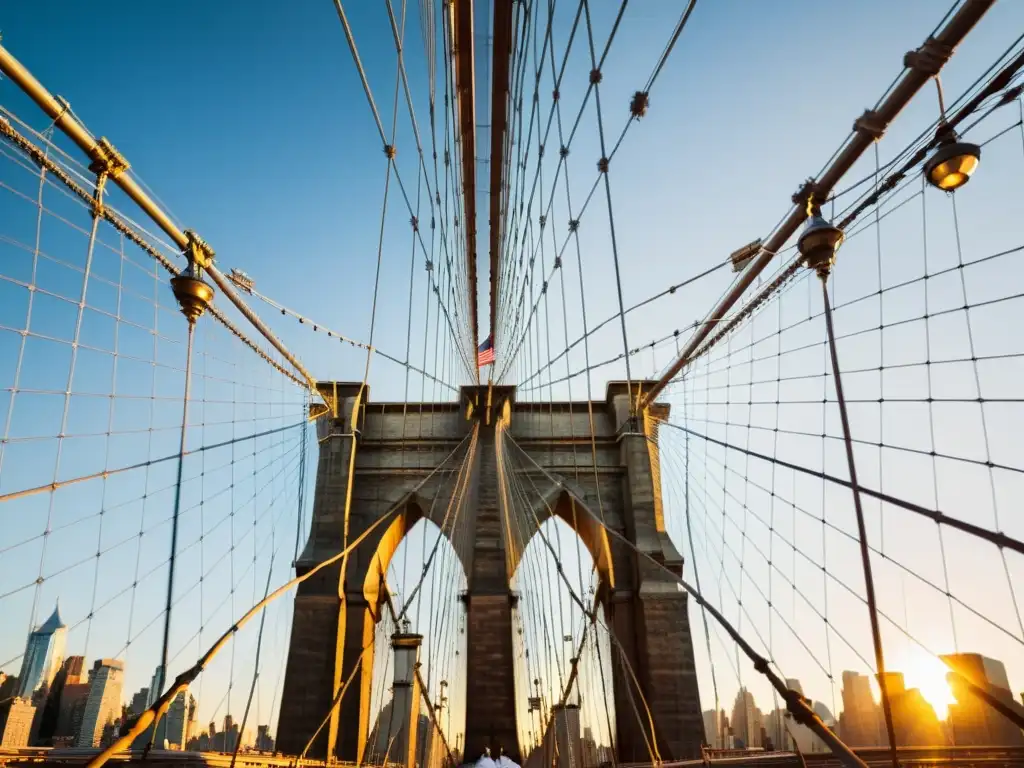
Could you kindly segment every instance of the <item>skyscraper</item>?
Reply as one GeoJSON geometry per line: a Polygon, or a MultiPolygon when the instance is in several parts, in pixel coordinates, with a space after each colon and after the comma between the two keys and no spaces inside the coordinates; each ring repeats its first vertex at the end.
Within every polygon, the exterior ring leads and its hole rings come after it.
{"type": "Polygon", "coordinates": [[[53,681],[63,661],[66,641],[67,628],[60,619],[58,604],[48,619],[29,634],[20,674],[18,696],[29,699],[44,686],[48,687],[53,681]]]}
{"type": "Polygon", "coordinates": [[[946,678],[958,703],[949,707],[948,721],[955,745],[1024,746],[1024,733],[992,708],[973,695],[962,682],[961,676],[977,685],[985,687],[994,696],[1008,703],[1014,703],[1014,698],[1010,688],[1005,667],[1002,662],[974,653],[959,653],[939,657],[960,675],[950,672],[946,678]]]}
{"type": "Polygon", "coordinates": [[[69,687],[81,683],[84,666],[84,656],[71,656],[65,659],[49,687],[45,701],[42,697],[42,687],[37,694],[37,721],[35,725],[36,732],[33,737],[33,745],[42,746],[50,746],[58,728],[60,713],[64,692],[69,687]]]}
{"type": "Polygon", "coordinates": [[[95,662],[90,679],[90,687],[81,727],[76,745],[80,747],[89,747],[98,746],[102,738],[104,725],[121,717],[121,698],[124,666],[122,661],[114,659],[100,659],[95,662]]]}
{"type": "Polygon", "coordinates": [[[219,752],[225,751],[224,746],[224,734],[217,731],[216,723],[211,721],[209,725],[209,747],[210,751],[219,752]]]}
{"type": "Polygon", "coordinates": [[[194,710],[196,700],[186,691],[181,691],[171,702],[167,712],[158,729],[157,744],[162,747],[165,739],[170,748],[184,749],[187,739],[187,731],[190,709],[194,710]]]}
{"type": "Polygon", "coordinates": [[[152,706],[162,693],[163,681],[163,670],[162,666],[158,665],[155,670],[149,687],[148,696],[146,707],[152,706]]]}
{"type": "Polygon", "coordinates": [[[224,741],[225,743],[224,752],[233,752],[238,744],[240,736],[239,725],[235,723],[232,716],[229,714],[224,717],[224,741]]]}
{"type": "Polygon", "coordinates": [[[21,698],[15,698],[0,707],[0,747],[24,747],[29,745],[31,731],[36,709],[29,700],[21,698]]]}
{"type": "Polygon", "coordinates": [[[83,656],[75,655],[66,658],[61,668],[63,679],[65,684],[77,684],[87,682],[87,678],[85,666],[85,660],[83,656]]]}
{"type": "Polygon", "coordinates": [[[90,686],[87,682],[65,683],[61,696],[57,724],[53,739],[70,740],[73,745],[77,740],[84,717],[85,708],[88,698],[90,686]]]}
{"type": "MultiPolygon", "coordinates": [[[[258,751],[267,752],[273,752],[275,741],[269,734],[269,725],[258,725],[257,734],[255,746],[258,751]]],[[[589,727],[586,731],[590,731],[589,727]]]]}
{"type": "Polygon", "coordinates": [[[195,698],[190,694],[188,698],[187,720],[186,727],[186,743],[194,738],[197,726],[197,713],[198,707],[195,698]]]}
{"type": "Polygon", "coordinates": [[[842,691],[843,710],[840,716],[840,738],[850,746],[857,747],[879,746],[883,744],[880,713],[879,708],[873,697],[869,677],[847,669],[842,675],[843,684],[842,691]]]}
{"type": "Polygon", "coordinates": [[[149,694],[150,689],[147,687],[143,687],[132,698],[129,706],[129,710],[133,716],[137,717],[148,708],[149,694]]]}
{"type": "MultiPolygon", "coordinates": [[[[397,735],[404,729],[400,722],[401,718],[396,715],[394,699],[390,699],[382,708],[368,740],[370,747],[381,760],[388,754],[388,763],[393,762],[397,759],[396,755],[398,739],[397,735]]],[[[429,755],[433,731],[430,720],[427,716],[420,714],[417,720],[417,752],[422,755],[429,755]]],[[[225,727],[229,724],[225,718],[225,727]]],[[[234,727],[237,733],[237,723],[234,727]]]]}
{"type": "Polygon", "coordinates": [[[746,688],[740,688],[737,694],[732,713],[731,723],[737,748],[749,749],[763,746],[762,740],[763,718],[762,713],[755,704],[753,696],[746,688]]]}
{"type": "Polygon", "coordinates": [[[725,743],[726,719],[724,710],[716,710],[713,709],[702,712],[705,734],[705,739],[708,746],[713,749],[725,749],[725,743]]]}

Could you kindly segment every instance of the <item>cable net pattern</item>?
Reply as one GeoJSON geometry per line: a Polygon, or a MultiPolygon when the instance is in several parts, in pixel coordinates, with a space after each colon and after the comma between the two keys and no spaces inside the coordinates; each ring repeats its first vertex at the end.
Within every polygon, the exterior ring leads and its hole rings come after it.
{"type": "MultiPolygon", "coordinates": [[[[191,389],[182,439],[182,399],[186,391],[187,325],[165,281],[187,265],[178,250],[122,212],[136,210],[111,182],[93,197],[97,178],[48,126],[41,134],[5,112],[5,190],[13,201],[2,241],[13,257],[4,261],[3,369],[8,372],[1,498],[18,523],[3,540],[5,613],[32,631],[48,616],[58,595],[64,595],[60,644],[111,671],[110,704],[90,732],[87,746],[109,746],[200,656],[204,671],[176,698],[160,726],[134,740],[211,751],[272,750],[290,632],[291,602],[276,600],[307,543],[316,440],[327,437],[322,422],[308,426],[309,414],[323,414],[323,399],[291,365],[250,338],[251,326],[222,296],[201,320],[191,343],[191,389]],[[242,617],[257,627],[224,646],[217,641],[242,617]]],[[[365,290],[369,331],[345,327],[341,333],[275,301],[247,273],[231,270],[231,279],[245,301],[260,300],[275,308],[274,327],[291,318],[323,340],[344,345],[328,349],[345,370],[359,370],[364,386],[370,383],[372,360],[404,368],[404,381],[391,370],[374,376],[384,395],[435,403],[453,398],[474,366],[464,232],[449,42],[443,46],[444,78],[438,83],[435,17],[448,18],[429,3],[420,8],[421,60],[430,60],[428,88],[412,90],[404,58],[415,55],[404,42],[415,8],[390,5],[372,34],[395,49],[397,62],[390,131],[385,130],[342,5],[336,9],[383,142],[384,179],[376,278],[365,290]],[[392,322],[375,336],[376,317],[400,311],[406,321],[401,335],[392,322]],[[412,250],[401,275],[388,252],[400,242],[412,250]]],[[[424,631],[422,695],[431,717],[428,732],[442,727],[444,738],[421,738],[423,765],[449,759],[454,737],[450,700],[464,713],[463,692],[447,693],[458,674],[458,597],[466,581],[449,542],[467,547],[446,520],[447,531],[417,526],[383,579],[388,610],[374,630],[375,659],[389,663],[391,636],[406,626],[424,631]],[[410,552],[422,562],[410,570],[410,552]]],[[[5,671],[34,652],[14,633],[3,637],[5,671]]],[[[383,669],[371,705],[380,718],[393,672],[383,669]]],[[[456,498],[457,465],[442,472],[449,490],[435,499],[442,506],[456,498]]],[[[367,745],[374,760],[388,759],[373,739],[382,735],[379,722],[367,745]]],[[[419,406],[417,440],[434,414],[419,406]]],[[[54,699],[45,688],[28,690],[45,707],[54,699]]],[[[315,348],[292,326],[288,335],[303,349],[315,348]]],[[[48,725],[40,738],[67,737],[48,725]]],[[[343,690],[320,726],[336,715],[343,690]]],[[[410,419],[400,441],[414,440],[410,419]]]]}
{"type": "MultiPolygon", "coordinates": [[[[195,331],[185,449],[178,480],[188,327],[167,284],[167,269],[130,238],[101,219],[52,172],[42,171],[14,145],[4,144],[0,181],[3,202],[0,344],[4,422],[0,458],[0,495],[4,534],[0,557],[0,599],[8,631],[0,639],[0,668],[20,681],[8,694],[34,702],[41,714],[54,703],[53,688],[84,684],[92,666],[110,670],[111,704],[75,731],[48,710],[40,726],[39,738],[91,747],[110,740],[116,729],[151,703],[167,682],[183,671],[273,583],[286,581],[301,526],[304,462],[310,444],[305,393],[209,313],[195,331]],[[47,666],[35,662],[41,639],[28,633],[57,623],[47,666]]],[[[230,734],[232,721],[252,744],[259,724],[274,727],[280,663],[286,652],[290,607],[282,602],[267,610],[264,631],[246,633],[189,688],[186,730],[165,737],[182,748],[212,725],[230,734]],[[272,672],[254,681],[254,671],[268,665],[272,672]]],[[[70,178],[86,183],[90,173],[44,134],[36,134],[8,113],[5,118],[46,152],[70,178]]],[[[136,236],[178,269],[184,259],[140,227],[136,236]]],[[[116,211],[125,201],[111,194],[105,204],[116,211]]],[[[288,364],[264,351],[282,370],[288,364]]]]}
{"type": "MultiPolygon", "coordinates": [[[[918,172],[899,180],[876,204],[858,206],[881,187],[897,163],[885,163],[885,141],[863,162],[864,181],[823,206],[835,222],[855,211],[827,285],[875,590],[898,745],[1015,743],[1015,728],[993,711],[986,731],[971,720],[981,704],[946,676],[945,657],[953,669],[968,669],[967,654],[981,654],[1006,667],[988,675],[991,684],[1008,691],[1020,688],[1021,579],[1023,531],[1008,513],[1019,485],[1021,445],[1016,432],[1021,403],[1014,388],[1020,350],[1007,330],[1020,307],[1013,262],[1022,245],[1008,189],[981,175],[954,196],[932,189],[918,172]],[[903,691],[904,684],[923,693],[923,703],[903,691]]],[[[689,572],[744,637],[833,719],[838,733],[850,746],[888,746],[882,714],[871,699],[867,717],[858,718],[858,690],[878,690],[851,477],[825,324],[821,282],[811,270],[799,266],[768,299],[740,312],[730,331],[704,349],[663,396],[673,410],[658,432],[672,531],[691,557],[689,572]]],[[[732,740],[823,747],[804,735],[792,736],[778,710],[758,712],[767,734],[757,733],[745,691],[760,704],[773,701],[766,686],[739,658],[712,621],[708,653],[718,681],[707,668],[702,693],[741,690],[734,704],[726,694],[715,700],[713,723],[730,718],[732,740]]],[[[1019,104],[999,96],[988,100],[964,137],[983,146],[987,161],[1019,165],[1023,148],[1019,104]]],[[[729,747],[730,735],[711,731],[712,746],[729,747]]],[[[796,258],[792,249],[781,255],[784,266],[796,258]]],[[[707,618],[691,610],[694,627],[707,618]]],[[[750,289],[752,298],[774,275],[750,289]]]]}
{"type": "MultiPolygon", "coordinates": [[[[950,67],[959,90],[939,95],[942,114],[963,140],[979,144],[986,161],[967,187],[949,196],[925,182],[922,165],[941,139],[939,108],[922,107],[878,142],[816,204],[846,235],[827,285],[857,484],[852,479],[826,330],[820,280],[802,264],[792,240],[723,318],[709,313],[751,259],[741,251],[720,260],[661,259],[667,245],[682,253],[701,242],[685,230],[666,244],[665,205],[651,190],[661,185],[677,197],[718,187],[713,178],[694,183],[684,121],[658,123],[665,86],[662,65],[690,21],[690,6],[644,17],[645,29],[664,31],[666,47],[647,42],[653,65],[649,79],[635,48],[627,62],[619,51],[640,24],[629,8],[579,3],[516,8],[499,257],[495,381],[517,384],[516,399],[556,409],[567,401],[600,399],[602,379],[658,379],[701,327],[715,326],[657,400],[669,407],[654,435],[667,532],[686,561],[683,577],[751,647],[746,653],[720,620],[691,599],[689,615],[697,656],[706,745],[716,749],[774,746],[824,752],[825,743],[790,717],[783,695],[748,664],[759,653],[787,687],[805,695],[826,725],[853,747],[889,746],[888,719],[898,746],[1017,744],[1018,729],[947,675],[951,668],[975,678],[976,653],[1000,662],[986,679],[1014,704],[1022,672],[1012,668],[1021,640],[1021,529],[1010,517],[1020,472],[1014,328],[1020,228],[1012,215],[1022,144],[1019,77],[1020,39],[994,54],[980,73],[950,67]],[[889,696],[881,701],[860,541],[867,541],[889,696]],[[863,506],[864,532],[859,531],[853,485],[863,506]]],[[[562,559],[552,556],[546,568],[556,583],[562,559]]],[[[638,428],[626,420],[617,427],[625,436],[638,428]]],[[[724,215],[711,218],[717,227],[733,225],[724,215]]],[[[811,182],[793,200],[804,206],[811,182]]],[[[918,98],[934,99],[932,82],[918,98]]]]}

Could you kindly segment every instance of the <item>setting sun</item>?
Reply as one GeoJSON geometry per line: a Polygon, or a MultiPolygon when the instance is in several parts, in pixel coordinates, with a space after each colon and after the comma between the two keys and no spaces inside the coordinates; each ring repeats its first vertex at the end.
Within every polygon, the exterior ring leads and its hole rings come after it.
{"type": "Polygon", "coordinates": [[[919,688],[922,696],[934,709],[939,719],[946,719],[949,705],[955,703],[955,699],[946,681],[947,666],[938,659],[923,652],[917,652],[902,661],[896,669],[904,673],[906,688],[919,688]]]}

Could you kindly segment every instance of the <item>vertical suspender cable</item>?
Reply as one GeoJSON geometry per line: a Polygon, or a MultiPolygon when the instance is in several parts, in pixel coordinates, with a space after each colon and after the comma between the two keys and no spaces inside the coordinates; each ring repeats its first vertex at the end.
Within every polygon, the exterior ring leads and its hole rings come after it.
{"type": "MultiPolygon", "coordinates": [[[[299,462],[299,477],[297,495],[296,534],[293,563],[297,562],[302,533],[305,502],[306,468],[306,462],[308,435],[308,418],[304,417],[301,430],[301,439],[299,462]]],[[[308,395],[306,399],[307,413],[309,405],[308,395]]]]}
{"type": "Polygon", "coordinates": [[[896,751],[896,740],[883,651],[869,550],[860,491],[856,471],[851,433],[839,366],[830,300],[828,294],[827,280],[828,274],[827,270],[821,276],[824,310],[832,372],[843,432],[851,489],[853,497],[858,530],[858,536],[872,635],[881,701],[893,766],[898,768],[899,763],[896,751]]]}
{"type": "Polygon", "coordinates": [[[190,394],[192,359],[195,322],[189,321],[188,326],[185,377],[180,435],[180,440],[175,491],[174,509],[172,519],[170,553],[168,564],[168,576],[160,666],[158,670],[156,686],[157,697],[163,692],[167,671],[169,644],[178,535],[184,458],[186,446],[187,432],[188,409],[190,394]]]}

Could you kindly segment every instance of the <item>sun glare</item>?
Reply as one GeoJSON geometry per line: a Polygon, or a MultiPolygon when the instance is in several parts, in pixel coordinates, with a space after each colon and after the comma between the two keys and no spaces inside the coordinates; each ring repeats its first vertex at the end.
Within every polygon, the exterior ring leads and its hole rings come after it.
{"type": "Polygon", "coordinates": [[[946,681],[947,667],[938,659],[922,652],[915,654],[902,663],[898,669],[904,673],[906,688],[919,688],[922,695],[927,702],[932,705],[939,719],[947,719],[949,705],[955,703],[955,699],[946,681]]]}

